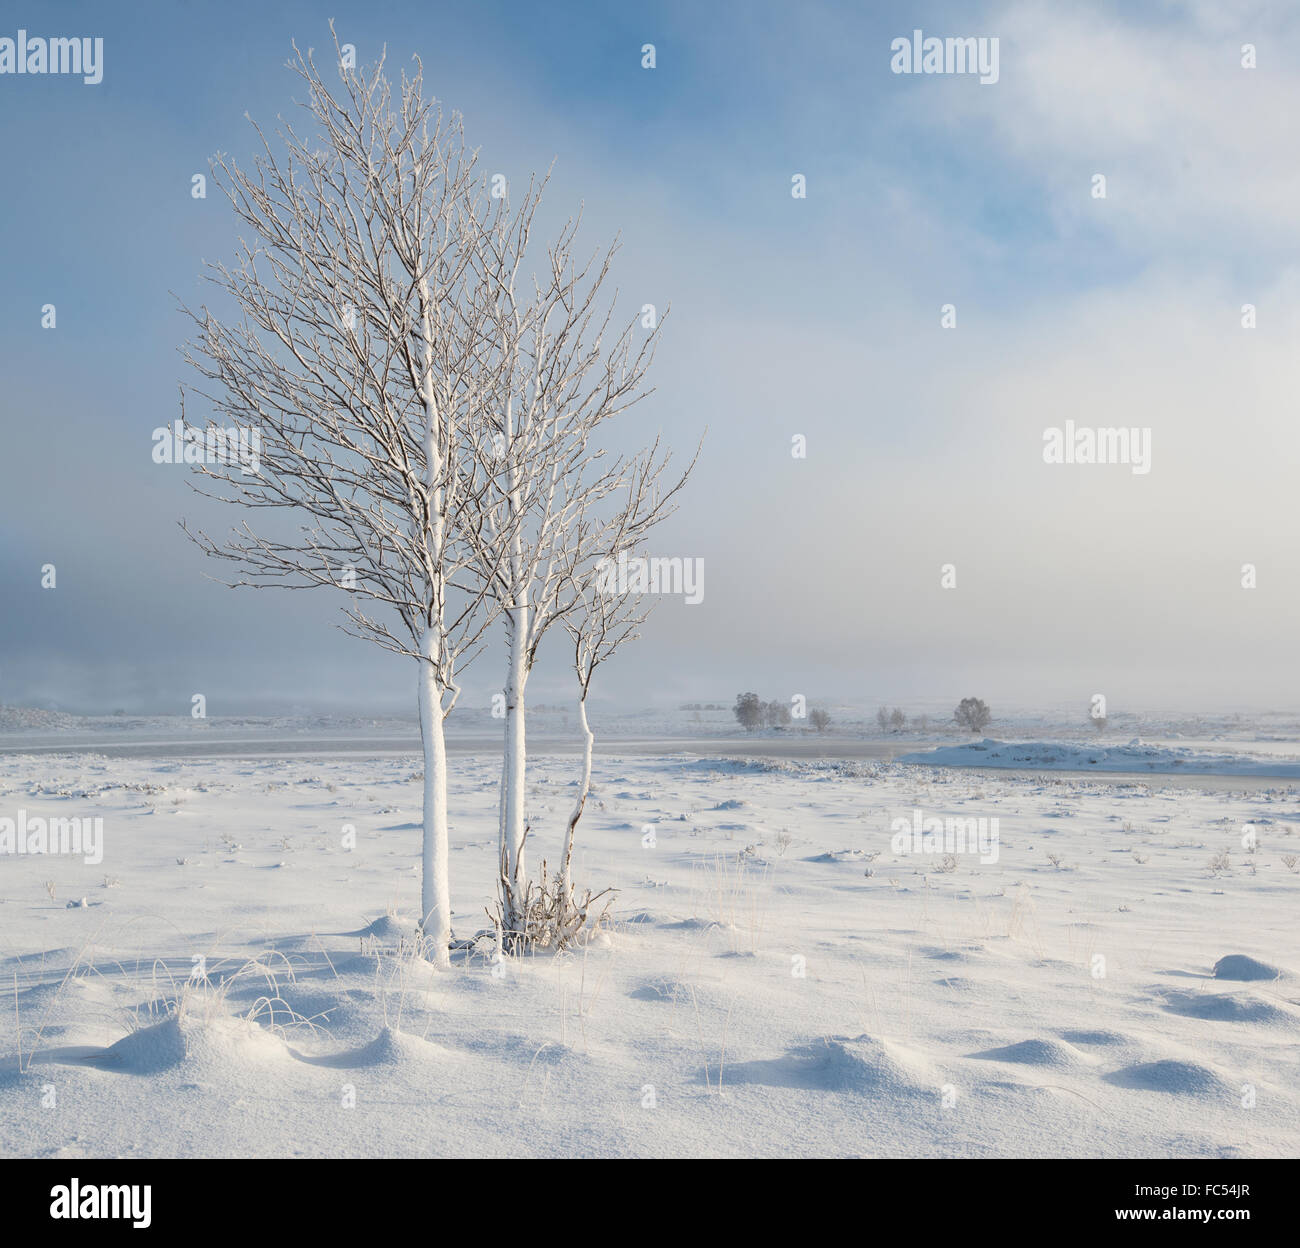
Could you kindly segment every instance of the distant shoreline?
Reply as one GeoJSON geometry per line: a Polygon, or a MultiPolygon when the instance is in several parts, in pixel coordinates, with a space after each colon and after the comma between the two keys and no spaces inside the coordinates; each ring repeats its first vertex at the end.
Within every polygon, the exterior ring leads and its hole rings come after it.
{"type": "MultiPolygon", "coordinates": [[[[303,736],[295,737],[145,740],[95,739],[29,742],[0,741],[0,756],[98,756],[106,758],[201,761],[207,759],[275,760],[386,757],[410,754],[414,766],[420,762],[418,737],[303,736]]],[[[596,753],[605,758],[683,756],[747,761],[836,762],[875,761],[892,762],[902,755],[918,753],[918,742],[820,738],[610,738],[597,738],[596,753]]],[[[1017,767],[928,764],[913,760],[905,765],[975,779],[1003,778],[1039,782],[1072,781],[1210,790],[1253,790],[1300,785],[1300,778],[1294,773],[1199,771],[1182,768],[1164,771],[1040,766],[1017,767]]],[[[536,758],[579,755],[581,742],[548,734],[530,741],[530,755],[536,758]]],[[[447,740],[448,752],[461,757],[495,753],[502,745],[498,737],[469,736],[447,740]]]]}

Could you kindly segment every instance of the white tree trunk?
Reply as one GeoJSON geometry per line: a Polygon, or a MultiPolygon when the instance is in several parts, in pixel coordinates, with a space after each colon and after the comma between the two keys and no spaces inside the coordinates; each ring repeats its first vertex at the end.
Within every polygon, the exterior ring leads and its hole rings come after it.
{"type": "Polygon", "coordinates": [[[576,827],[581,817],[590,791],[594,737],[589,727],[585,707],[585,696],[578,703],[579,723],[584,742],[583,766],[582,775],[575,805],[567,824],[561,871],[561,882],[565,904],[572,902],[571,866],[576,827]]]}
{"type": "Polygon", "coordinates": [[[525,775],[526,769],[525,690],[527,675],[525,656],[528,620],[528,606],[511,608],[509,669],[505,688],[506,712],[505,754],[505,805],[504,828],[506,868],[511,912],[506,915],[508,928],[520,931],[523,917],[518,911],[526,881],[525,848],[525,775]]]}
{"type": "Polygon", "coordinates": [[[503,748],[502,764],[498,798],[499,864],[502,880],[508,879],[507,861],[506,812],[506,798],[508,773],[509,751],[503,748]]]}
{"type": "MultiPolygon", "coordinates": [[[[433,585],[434,597],[421,643],[420,715],[425,766],[424,785],[422,881],[422,927],[433,961],[440,967],[449,967],[450,919],[447,802],[447,767],[442,700],[441,665],[444,624],[441,585],[433,585]]],[[[434,338],[431,320],[432,297],[426,277],[420,277],[419,286],[422,337],[424,342],[422,392],[425,420],[423,437],[429,501],[424,539],[435,568],[435,576],[441,578],[446,539],[442,447],[443,423],[435,391],[432,360],[434,338]]]]}
{"type": "MultiPolygon", "coordinates": [[[[449,967],[449,946],[451,931],[451,915],[448,880],[447,766],[441,695],[433,662],[421,660],[419,702],[424,761],[423,828],[421,925],[432,958],[439,967],[449,967]]],[[[435,656],[436,637],[431,629],[424,634],[425,656],[435,656]]]]}

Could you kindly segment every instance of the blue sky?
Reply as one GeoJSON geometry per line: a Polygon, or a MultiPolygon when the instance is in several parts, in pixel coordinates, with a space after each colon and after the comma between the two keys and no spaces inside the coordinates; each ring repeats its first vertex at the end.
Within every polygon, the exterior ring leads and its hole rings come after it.
{"type": "MultiPolygon", "coordinates": [[[[1292,514],[1296,212],[1297,22],[1284,10],[1253,4],[1060,5],[445,3],[0,5],[0,34],[103,36],[104,82],[1,75],[0,325],[3,349],[0,575],[7,590],[0,698],[84,709],[185,709],[192,689],[221,688],[223,706],[410,703],[405,666],[334,631],[334,605],[307,596],[237,595],[212,584],[174,522],[204,515],[179,470],[152,464],[150,430],[175,417],[185,325],[175,301],[202,298],[202,263],[232,254],[236,225],[220,194],[193,201],[189,182],[215,151],[251,152],[247,112],[266,125],[291,108],[290,42],[326,47],[329,16],[367,62],[385,45],[394,71],[418,52],[428,88],[461,113],[486,165],[516,178],[557,161],[548,203],[558,213],[583,202],[590,246],[623,232],[617,283],[630,303],[673,304],[650,402],[629,438],[659,431],[685,451],[708,425],[705,456],[662,552],[706,559],[708,596],[699,608],[666,602],[637,652],[612,669],[608,691],[626,703],[730,698],[740,687],[859,700],[981,695],[1043,705],[1113,689],[1111,700],[1261,704],[1296,696],[1288,661],[1300,583],[1292,514]],[[1038,456],[1043,428],[1066,419],[1153,427],[1156,465],[1145,479],[1116,466],[1049,470],[1038,456]],[[914,30],[1000,38],[1001,81],[889,73],[890,39],[914,30]],[[1240,591],[1236,569],[1252,557],[1268,570],[1253,597],[1240,591]],[[938,591],[939,564],[959,564],[958,594],[938,591]],[[1260,305],[1259,330],[1242,335],[1239,306],[1260,305]],[[791,434],[809,437],[808,461],[789,459],[791,434]],[[1240,45],[1258,43],[1259,69],[1240,68],[1240,45]],[[957,304],[958,330],[939,329],[939,307],[957,304]],[[1095,171],[1109,177],[1104,204],[1087,193],[1095,171]],[[45,562],[58,566],[58,590],[38,587],[45,562]],[[808,176],[808,199],[790,199],[794,172],[808,176]],[[40,328],[44,303],[57,305],[57,329],[40,328]],[[645,42],[656,44],[657,69],[639,67],[645,42]]],[[[485,663],[471,672],[467,696],[485,700],[501,680],[485,663]]],[[[540,696],[564,697],[561,675],[542,670],[540,696]]]]}

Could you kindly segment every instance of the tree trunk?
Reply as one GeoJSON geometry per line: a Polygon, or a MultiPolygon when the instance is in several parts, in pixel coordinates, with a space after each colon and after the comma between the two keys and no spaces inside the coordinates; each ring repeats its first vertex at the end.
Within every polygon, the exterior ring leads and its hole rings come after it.
{"type": "Polygon", "coordinates": [[[525,658],[528,618],[528,607],[518,606],[511,609],[509,670],[505,689],[506,709],[505,757],[505,807],[504,830],[507,885],[506,924],[510,931],[522,931],[524,917],[521,908],[526,878],[525,851],[525,774],[526,770],[525,687],[527,676],[525,658]]]}
{"type": "Polygon", "coordinates": [[[419,285],[422,336],[424,345],[421,390],[424,412],[423,446],[429,496],[420,537],[427,549],[434,572],[429,612],[421,641],[420,716],[425,767],[424,783],[421,927],[436,965],[449,967],[450,919],[447,807],[447,775],[441,673],[443,633],[444,558],[446,551],[442,442],[446,432],[437,399],[431,362],[434,338],[431,315],[432,297],[426,276],[420,276],[419,285]]]}
{"type": "MultiPolygon", "coordinates": [[[[501,896],[504,904],[507,898],[508,862],[506,828],[506,796],[508,784],[508,772],[509,750],[503,746],[502,762],[498,798],[498,864],[501,896]]],[[[508,720],[506,726],[508,731],[508,720]]]]}
{"type": "Polygon", "coordinates": [[[429,945],[429,954],[439,967],[448,967],[451,920],[448,879],[447,767],[441,694],[431,658],[436,654],[434,633],[427,629],[423,644],[426,657],[421,660],[419,702],[424,764],[421,930],[429,945]]]}
{"type": "Polygon", "coordinates": [[[575,806],[569,817],[566,832],[561,869],[561,881],[562,893],[566,908],[572,901],[571,865],[576,827],[581,817],[590,791],[594,737],[589,727],[585,707],[585,696],[578,703],[579,721],[584,741],[583,770],[575,806]]]}

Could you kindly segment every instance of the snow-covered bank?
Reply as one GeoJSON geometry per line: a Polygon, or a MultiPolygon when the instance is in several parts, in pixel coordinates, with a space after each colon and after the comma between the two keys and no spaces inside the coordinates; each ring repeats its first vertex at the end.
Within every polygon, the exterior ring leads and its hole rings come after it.
{"type": "MultiPolygon", "coordinates": [[[[1300,1152],[1300,943],[1300,798],[1291,788],[1216,794],[1078,777],[1033,780],[867,762],[813,763],[629,757],[600,759],[574,874],[579,885],[618,887],[614,926],[583,952],[494,964],[486,949],[440,974],[408,956],[401,942],[419,898],[418,760],[158,761],[68,757],[0,758],[0,817],[103,817],[103,863],[34,854],[0,859],[0,1133],[5,1155],[454,1155],[1293,1156],[1300,1152]],[[997,860],[898,843],[919,812],[923,820],[986,820],[997,832],[997,860]]],[[[458,936],[485,927],[496,849],[498,754],[458,759],[453,770],[452,902],[458,936]]],[[[529,771],[533,861],[553,856],[570,802],[576,759],[541,757],[529,771]]]]}
{"type": "Polygon", "coordinates": [[[997,768],[1023,770],[1086,771],[1138,774],[1147,773],[1259,776],[1300,779],[1300,759],[1292,755],[1236,753],[1213,753],[1209,749],[1144,742],[1136,739],[1125,745],[1092,745],[1067,742],[1004,742],[988,739],[900,755],[898,762],[943,767],[997,768]]]}

